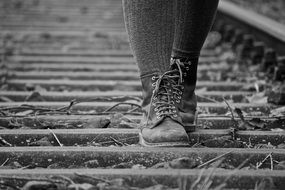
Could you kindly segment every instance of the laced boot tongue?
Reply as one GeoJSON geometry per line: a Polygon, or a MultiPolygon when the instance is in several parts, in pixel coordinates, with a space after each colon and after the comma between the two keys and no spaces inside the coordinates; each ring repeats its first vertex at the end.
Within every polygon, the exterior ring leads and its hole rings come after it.
{"type": "Polygon", "coordinates": [[[160,101],[163,102],[169,103],[170,102],[170,98],[169,89],[167,87],[169,86],[169,82],[168,81],[164,79],[164,80],[161,81],[161,85],[158,90],[157,96],[160,101]]]}
{"type": "Polygon", "coordinates": [[[153,98],[152,99],[155,106],[155,111],[157,111],[157,115],[159,115],[159,117],[164,117],[172,115],[173,108],[172,93],[172,89],[169,77],[166,72],[158,79],[156,83],[156,87],[153,94],[153,98]]]}

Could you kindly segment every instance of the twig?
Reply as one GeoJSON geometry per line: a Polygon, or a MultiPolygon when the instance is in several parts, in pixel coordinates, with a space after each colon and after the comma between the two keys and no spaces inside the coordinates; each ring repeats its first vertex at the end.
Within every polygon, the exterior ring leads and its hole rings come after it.
{"type": "Polygon", "coordinates": [[[226,182],[230,179],[232,175],[242,168],[253,156],[251,155],[250,157],[245,160],[236,168],[230,172],[229,173],[227,177],[223,182],[224,183],[220,183],[222,184],[218,186],[214,189],[223,189],[225,184],[226,184],[226,182]]]}
{"type": "Polygon", "coordinates": [[[201,142],[197,142],[190,147],[193,148],[194,148],[200,145],[202,145],[201,142]]]}
{"type": "Polygon", "coordinates": [[[128,111],[127,112],[127,113],[131,113],[141,108],[139,107],[137,107],[132,109],[128,111]]]}
{"type": "Polygon", "coordinates": [[[104,111],[101,113],[105,113],[110,111],[116,107],[120,105],[128,105],[135,106],[140,108],[142,107],[138,104],[126,102],[119,102],[121,103],[116,103],[116,104],[108,108],[104,111]]]}
{"type": "Polygon", "coordinates": [[[70,110],[72,107],[73,106],[81,102],[77,102],[75,98],[74,100],[71,100],[69,105],[68,106],[64,106],[60,108],[55,109],[55,111],[62,111],[66,112],[70,110]]]}
{"type": "Polygon", "coordinates": [[[224,102],[226,103],[231,114],[231,116],[232,120],[236,123],[233,111],[231,107],[225,98],[223,97],[224,102]]]}
{"type": "Polygon", "coordinates": [[[271,168],[269,169],[273,170],[274,168],[273,157],[271,153],[270,155],[270,160],[271,168]]]}
{"type": "Polygon", "coordinates": [[[25,166],[24,166],[20,168],[16,169],[19,170],[26,169],[27,168],[33,165],[30,165],[32,164],[25,166]]]}
{"type": "Polygon", "coordinates": [[[200,95],[196,95],[196,96],[210,101],[214,103],[222,103],[211,98],[200,95]]]}
{"type": "Polygon", "coordinates": [[[75,184],[73,180],[68,177],[61,175],[59,175],[55,177],[58,177],[66,181],[70,184],[75,184]]]}
{"type": "Polygon", "coordinates": [[[22,109],[27,110],[25,109],[36,111],[55,111],[52,109],[46,108],[33,106],[33,105],[24,104],[19,106],[6,107],[0,108],[1,111],[4,111],[18,109],[22,109]]]}
{"type": "Polygon", "coordinates": [[[85,99],[80,101],[81,102],[88,102],[99,101],[97,100],[101,101],[103,100],[106,101],[118,101],[133,100],[140,101],[138,102],[142,101],[142,99],[138,97],[134,96],[113,96],[111,97],[98,97],[85,99]]]}
{"type": "Polygon", "coordinates": [[[193,190],[195,186],[196,187],[199,183],[205,170],[204,167],[200,172],[199,176],[198,177],[192,184],[190,188],[190,190],[193,190]]]}
{"type": "Polygon", "coordinates": [[[197,168],[201,168],[216,161],[217,160],[231,153],[232,152],[234,151],[232,150],[230,151],[225,153],[210,160],[198,166],[197,167],[197,168]]]}
{"type": "Polygon", "coordinates": [[[1,144],[5,146],[7,146],[12,147],[13,145],[8,142],[0,136],[0,147],[1,145],[1,144]]]}
{"type": "Polygon", "coordinates": [[[123,116],[122,119],[126,119],[128,122],[136,124],[138,123],[134,121],[134,120],[129,118],[125,116],[123,116]]]}
{"type": "Polygon", "coordinates": [[[121,142],[112,137],[109,138],[111,139],[116,143],[121,146],[124,146],[124,143],[121,142]]]}
{"type": "Polygon", "coordinates": [[[48,129],[52,134],[56,140],[60,147],[63,147],[63,145],[59,140],[54,132],[49,128],[48,129]]]}
{"type": "Polygon", "coordinates": [[[201,187],[199,187],[199,190],[202,190],[209,189],[209,188],[213,182],[214,181],[210,181],[210,179],[213,175],[218,166],[223,162],[223,158],[222,160],[219,160],[217,164],[216,162],[216,164],[207,175],[205,179],[203,181],[201,187]]]}
{"type": "Polygon", "coordinates": [[[272,157],[272,152],[268,154],[261,162],[257,164],[256,169],[259,169],[263,164],[270,156],[271,155],[272,157]]]}
{"type": "MultiPolygon", "coordinates": [[[[231,172],[234,173],[238,170],[242,168],[249,160],[252,160],[250,159],[254,156],[252,154],[250,157],[245,160],[236,168],[231,172]]],[[[225,181],[227,181],[230,177],[231,176],[228,176],[225,181]]]]}
{"type": "MultiPolygon", "coordinates": [[[[129,137],[120,139],[120,141],[124,141],[130,139],[137,139],[140,137],[136,136],[133,136],[129,137]]],[[[106,141],[100,142],[101,145],[106,144],[108,144],[114,142],[114,140],[110,141],[106,141]]],[[[93,140],[90,142],[94,142],[94,138],[93,140]]]]}
{"type": "Polygon", "coordinates": [[[0,167],[3,167],[9,160],[9,158],[7,158],[1,165],[0,167]]]}

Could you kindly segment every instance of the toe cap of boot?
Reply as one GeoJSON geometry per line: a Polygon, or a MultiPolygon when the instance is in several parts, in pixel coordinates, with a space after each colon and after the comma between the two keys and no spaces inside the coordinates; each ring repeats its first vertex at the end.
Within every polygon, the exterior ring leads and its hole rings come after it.
{"type": "Polygon", "coordinates": [[[144,141],[149,144],[158,144],[165,145],[169,144],[171,147],[171,144],[189,144],[189,139],[187,134],[183,126],[170,118],[165,118],[161,123],[153,128],[143,128],[141,132],[141,135],[144,141]]]}

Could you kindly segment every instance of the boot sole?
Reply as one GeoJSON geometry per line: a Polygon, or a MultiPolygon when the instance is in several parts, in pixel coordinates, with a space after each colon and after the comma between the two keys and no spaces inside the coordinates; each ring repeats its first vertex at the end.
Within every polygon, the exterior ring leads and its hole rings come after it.
{"type": "Polygon", "coordinates": [[[141,133],[139,133],[139,144],[145,147],[190,147],[190,144],[186,142],[170,142],[156,143],[152,143],[146,142],[143,138],[141,133]]]}

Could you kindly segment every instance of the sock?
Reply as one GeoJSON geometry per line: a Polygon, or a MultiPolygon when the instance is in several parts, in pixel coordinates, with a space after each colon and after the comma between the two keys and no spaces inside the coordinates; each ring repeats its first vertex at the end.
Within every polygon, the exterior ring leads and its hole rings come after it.
{"type": "Polygon", "coordinates": [[[152,73],[157,72],[163,73],[169,69],[171,53],[173,44],[174,36],[175,8],[176,5],[174,0],[123,0],[124,19],[125,19],[126,28],[129,38],[131,48],[133,52],[134,57],[138,65],[139,71],[141,76],[152,73]]]}
{"type": "Polygon", "coordinates": [[[213,23],[214,18],[219,0],[177,0],[176,18],[175,25],[175,33],[172,54],[173,57],[190,59],[193,63],[198,62],[198,58],[202,47],[209,31],[213,23]]]}

